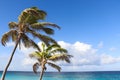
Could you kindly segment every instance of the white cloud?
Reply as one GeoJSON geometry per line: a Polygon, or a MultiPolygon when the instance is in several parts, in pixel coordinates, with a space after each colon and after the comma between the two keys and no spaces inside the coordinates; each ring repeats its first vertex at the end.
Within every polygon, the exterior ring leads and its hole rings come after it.
{"type": "Polygon", "coordinates": [[[109,55],[103,54],[101,56],[101,64],[113,64],[119,62],[120,62],[120,57],[113,57],[109,55]]]}
{"type": "MultiPolygon", "coordinates": [[[[60,65],[65,66],[77,66],[92,65],[100,65],[111,64],[115,63],[120,62],[120,57],[116,58],[109,55],[101,54],[96,53],[98,52],[98,50],[93,48],[92,45],[84,43],[82,43],[78,41],[72,44],[62,41],[58,41],[59,44],[64,48],[68,50],[69,54],[73,55],[73,58],[71,58],[71,64],[70,64],[63,62],[56,62],[60,65]]],[[[22,49],[21,49],[24,54],[25,54],[25,57],[22,61],[22,65],[23,63],[25,67],[25,65],[30,65],[34,63],[35,61],[30,59],[28,56],[28,54],[34,51],[34,49],[32,48],[26,49],[28,48],[22,47],[22,49]]],[[[39,45],[42,43],[40,42],[37,44],[39,45]]]]}
{"type": "Polygon", "coordinates": [[[9,42],[8,44],[7,42],[7,47],[11,47],[15,45],[15,43],[13,42],[9,42]]]}
{"type": "Polygon", "coordinates": [[[22,61],[22,65],[24,66],[28,65],[32,65],[37,61],[34,59],[32,59],[28,57],[24,58],[22,61]]]}
{"type": "MultiPolygon", "coordinates": [[[[77,66],[82,65],[80,66],[87,65],[99,65],[112,64],[120,62],[120,57],[114,57],[110,55],[106,54],[99,54],[97,53],[99,50],[93,48],[92,45],[84,43],[79,42],[75,42],[74,44],[67,43],[63,41],[59,41],[58,43],[63,47],[67,49],[68,50],[70,54],[74,56],[71,60],[73,66],[77,66]]],[[[103,46],[103,41],[102,43],[101,41],[99,46],[103,47],[101,46],[103,46]]]]}
{"type": "Polygon", "coordinates": [[[101,64],[97,62],[99,62],[99,56],[96,54],[97,50],[97,49],[92,48],[92,45],[87,44],[79,42],[75,42],[74,44],[67,43],[63,41],[59,41],[58,43],[63,47],[68,50],[69,54],[73,55],[74,57],[71,59],[72,65],[76,66],[74,65],[96,65],[101,64]],[[66,43],[67,46],[65,46],[66,43]]]}
{"type": "MultiPolygon", "coordinates": [[[[105,70],[105,69],[107,70],[106,66],[108,67],[108,65],[114,65],[120,63],[120,56],[116,57],[112,56],[108,54],[101,54],[99,53],[98,55],[99,49],[96,49],[92,47],[92,45],[77,41],[78,42],[73,43],[73,44],[62,41],[58,41],[59,44],[64,48],[68,50],[69,54],[73,55],[75,57],[71,58],[71,64],[66,63],[61,61],[62,62],[57,62],[58,65],[62,66],[63,71],[78,71],[76,70],[80,71],[84,71],[89,70],[87,71],[94,70],[105,70]]],[[[21,50],[17,51],[16,54],[19,54],[15,56],[12,63],[11,67],[8,69],[13,70],[32,70],[32,65],[37,61],[32,59],[27,56],[34,51],[36,51],[32,48],[28,48],[30,49],[23,47],[25,46],[21,45],[21,50]],[[18,64],[19,61],[19,66],[18,64]]],[[[8,55],[7,57],[3,56],[0,56],[0,59],[5,59],[7,63],[7,61],[8,55]]],[[[0,67],[0,71],[5,65],[2,61],[0,61],[0,65],[2,65],[2,67],[0,67]]],[[[37,44],[39,45],[42,43],[40,42],[37,44]]],[[[47,70],[52,70],[52,68],[51,68],[47,70]]],[[[111,68],[111,67],[109,68],[110,70],[111,68]]],[[[102,45],[102,42],[101,43],[102,45]]]]}

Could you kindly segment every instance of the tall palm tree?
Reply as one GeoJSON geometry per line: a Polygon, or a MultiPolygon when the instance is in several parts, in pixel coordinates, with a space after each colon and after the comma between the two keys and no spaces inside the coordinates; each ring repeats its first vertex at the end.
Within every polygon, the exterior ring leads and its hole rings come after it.
{"type": "Polygon", "coordinates": [[[21,43],[26,47],[28,48],[31,47],[35,48],[40,51],[40,50],[37,44],[31,39],[32,36],[36,38],[40,39],[41,41],[45,42],[46,45],[49,45],[51,43],[56,43],[56,41],[50,37],[48,36],[54,34],[54,29],[52,28],[61,28],[55,24],[47,22],[40,22],[40,20],[44,20],[46,16],[46,12],[35,7],[31,7],[33,8],[28,8],[23,11],[19,16],[18,18],[18,22],[10,22],[9,25],[10,31],[6,32],[2,37],[1,41],[2,45],[4,45],[5,46],[7,42],[8,42],[11,38],[14,43],[15,41],[15,46],[9,60],[7,65],[6,66],[5,70],[4,70],[2,75],[1,80],[4,80],[7,70],[12,60],[14,54],[18,45],[20,46],[21,43]],[[33,35],[31,36],[27,36],[29,35],[33,35]]]}
{"type": "Polygon", "coordinates": [[[41,51],[37,51],[30,54],[30,57],[33,58],[37,59],[37,61],[33,66],[33,70],[36,74],[37,73],[37,69],[41,66],[40,80],[42,80],[42,79],[44,72],[47,68],[46,69],[46,64],[47,64],[56,69],[60,72],[61,68],[61,67],[55,64],[54,62],[62,60],[63,61],[67,61],[65,62],[70,63],[70,59],[72,56],[73,55],[68,55],[67,52],[67,50],[62,48],[57,44],[53,44],[48,46],[48,48],[43,42],[41,45],[41,51]]]}

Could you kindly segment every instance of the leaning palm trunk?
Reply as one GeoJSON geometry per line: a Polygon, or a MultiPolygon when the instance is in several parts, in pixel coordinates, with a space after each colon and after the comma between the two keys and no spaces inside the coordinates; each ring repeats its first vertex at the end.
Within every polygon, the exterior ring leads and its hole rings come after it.
{"type": "Polygon", "coordinates": [[[2,74],[1,80],[5,80],[6,73],[8,69],[8,68],[10,65],[13,58],[14,54],[16,50],[20,40],[20,36],[19,35],[17,42],[16,40],[16,44],[10,57],[7,65],[6,66],[6,67],[2,74]]]}
{"type": "Polygon", "coordinates": [[[42,80],[42,79],[44,72],[45,68],[45,64],[43,64],[42,69],[40,75],[40,80],[42,80]]]}

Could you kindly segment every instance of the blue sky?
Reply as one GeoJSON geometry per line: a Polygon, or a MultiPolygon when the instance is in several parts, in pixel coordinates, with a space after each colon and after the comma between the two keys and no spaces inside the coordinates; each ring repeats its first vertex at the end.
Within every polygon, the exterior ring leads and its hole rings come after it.
{"type": "MultiPolygon", "coordinates": [[[[64,64],[62,65],[63,69],[63,71],[92,71],[113,70],[120,70],[120,41],[120,1],[118,0],[56,0],[27,0],[29,1],[21,0],[14,0],[8,1],[10,0],[5,0],[0,2],[0,11],[1,9],[0,18],[0,39],[2,35],[3,34],[9,30],[8,27],[8,23],[11,21],[16,21],[17,23],[17,18],[21,12],[23,10],[30,7],[35,6],[47,12],[47,16],[45,21],[52,22],[58,24],[63,29],[59,30],[55,30],[55,35],[51,36],[55,39],[60,43],[60,45],[67,49],[68,49],[69,53],[75,56],[71,64],[64,64]],[[74,59],[78,59],[78,62],[74,59]]],[[[22,51],[17,50],[15,57],[13,61],[9,70],[32,70],[31,67],[31,62],[29,65],[29,60],[27,56],[26,55],[28,49],[25,49],[24,46],[22,51]],[[20,62],[20,64],[18,67],[18,62],[20,62]],[[27,62],[25,62],[21,60],[25,60],[27,62]]],[[[9,56],[12,50],[14,45],[10,42],[7,47],[3,47],[0,43],[0,54],[2,61],[0,61],[0,70],[3,70],[9,56]]],[[[61,64],[63,63],[59,63],[57,64],[61,64]]]]}

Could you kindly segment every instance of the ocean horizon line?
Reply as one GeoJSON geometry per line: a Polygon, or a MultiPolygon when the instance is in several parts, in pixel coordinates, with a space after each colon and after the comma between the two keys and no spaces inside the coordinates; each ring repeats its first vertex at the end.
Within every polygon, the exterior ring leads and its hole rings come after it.
{"type": "MultiPolygon", "coordinates": [[[[112,70],[114,71],[110,70],[112,71],[64,71],[59,72],[55,71],[47,71],[44,73],[52,73],[50,72],[57,73],[74,73],[75,72],[75,73],[79,72],[77,73],[88,72],[120,72],[120,71],[112,70]]],[[[28,72],[35,73],[32,71],[16,71],[12,70],[14,71],[10,70],[6,72],[28,72]]],[[[0,72],[3,72],[1,69],[0,72]]],[[[38,73],[40,72],[39,70],[38,73]]]]}

